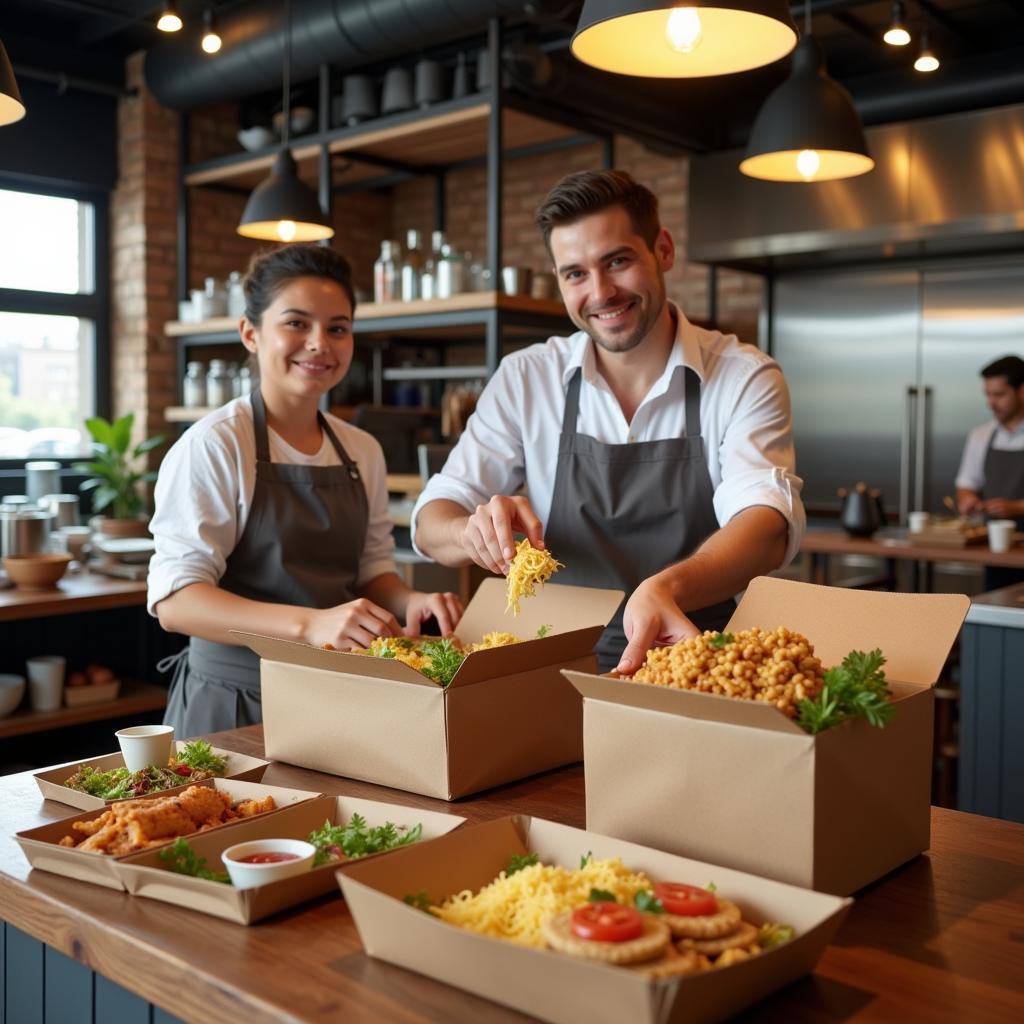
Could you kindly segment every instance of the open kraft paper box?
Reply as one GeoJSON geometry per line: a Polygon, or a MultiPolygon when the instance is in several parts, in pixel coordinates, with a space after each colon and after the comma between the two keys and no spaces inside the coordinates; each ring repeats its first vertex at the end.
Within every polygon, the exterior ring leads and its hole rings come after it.
{"type": "Polygon", "coordinates": [[[726,630],[786,627],[807,636],[825,667],[839,664],[851,650],[882,650],[896,711],[889,726],[879,730],[860,718],[811,736],[772,705],[576,672],[565,673],[584,697],[585,772],[588,828],[829,893],[850,894],[929,848],[934,685],[969,607],[966,596],[884,593],[832,588],[762,577],[751,582],[726,630]]]}
{"type": "MultiPolygon", "coordinates": [[[[89,850],[84,850],[58,845],[64,836],[72,834],[72,823],[92,820],[104,813],[104,809],[96,809],[17,833],[15,837],[32,868],[124,891],[125,885],[117,869],[118,857],[89,850]]],[[[276,808],[262,815],[231,821],[198,835],[216,834],[223,830],[230,832],[243,823],[273,817],[283,808],[322,795],[317,793],[236,780],[213,779],[195,784],[227,793],[233,803],[249,799],[261,799],[269,795],[274,797],[276,808]]],[[[147,801],[164,797],[167,793],[154,793],[139,799],[147,801]]]]}
{"type": "Polygon", "coordinates": [[[660,1024],[722,1020],[811,971],[845,915],[850,900],[804,890],[536,818],[515,816],[463,828],[423,846],[397,850],[374,863],[353,861],[336,873],[367,953],[549,1021],[565,1024],[660,1024]],[[538,853],[541,863],[575,867],[589,850],[597,859],[618,856],[629,870],[645,872],[651,881],[675,881],[705,885],[713,881],[720,895],[735,902],[749,922],[791,924],[796,932],[793,940],[734,966],[657,982],[638,972],[488,937],[451,925],[404,903],[404,895],[424,892],[435,904],[465,888],[476,892],[508,867],[512,854],[538,853]]]}
{"type": "MultiPolygon", "coordinates": [[[[111,754],[54,767],[33,774],[42,795],[46,799],[87,810],[103,808],[113,802],[68,787],[62,784],[82,767],[88,766],[102,772],[124,767],[123,754],[117,752],[111,754]]],[[[217,777],[256,782],[261,780],[268,766],[268,761],[231,751],[213,748],[213,753],[224,758],[227,763],[223,775],[217,777]]],[[[176,793],[192,784],[187,778],[183,778],[181,786],[143,795],[164,795],[176,793]]],[[[175,746],[179,752],[187,741],[178,741],[175,746]]]]}
{"type": "Polygon", "coordinates": [[[622,599],[622,592],[547,584],[533,597],[522,600],[520,616],[505,615],[505,580],[485,579],[467,608],[455,634],[467,645],[496,630],[513,632],[525,642],[468,654],[447,689],[399,661],[320,649],[303,644],[242,633],[238,637],[260,655],[265,752],[269,759],[448,800],[582,759],[582,701],[559,670],[595,671],[597,662],[591,650],[622,599]],[[550,635],[533,640],[542,625],[551,627],[550,635]]]}
{"type": "MultiPolygon", "coordinates": [[[[312,868],[308,873],[242,891],[231,885],[175,873],[161,862],[158,851],[145,851],[120,860],[115,867],[129,893],[188,908],[248,926],[278,912],[332,892],[338,894],[334,873],[339,863],[335,862],[312,868]]],[[[285,838],[308,840],[310,833],[324,826],[325,820],[335,825],[348,823],[354,813],[363,816],[370,828],[390,823],[410,829],[422,826],[422,842],[445,834],[465,822],[462,817],[400,805],[341,796],[323,796],[287,807],[273,815],[260,816],[228,830],[216,830],[189,839],[190,845],[212,871],[224,871],[221,853],[233,844],[255,840],[285,838]]],[[[370,857],[387,856],[390,850],[370,857]]]]}

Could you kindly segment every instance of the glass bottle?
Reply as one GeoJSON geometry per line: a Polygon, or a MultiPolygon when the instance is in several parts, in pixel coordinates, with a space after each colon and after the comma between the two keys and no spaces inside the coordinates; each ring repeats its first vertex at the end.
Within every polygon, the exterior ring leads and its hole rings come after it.
{"type": "Polygon", "coordinates": [[[236,393],[238,397],[243,397],[249,394],[252,389],[252,372],[248,365],[244,364],[239,367],[236,388],[236,393]]]}
{"type": "Polygon", "coordinates": [[[183,402],[186,407],[194,408],[206,406],[206,384],[203,364],[198,361],[189,361],[187,365],[183,383],[183,402]]]}
{"type": "Polygon", "coordinates": [[[206,318],[226,316],[228,312],[228,298],[227,291],[223,284],[212,277],[206,277],[205,282],[205,287],[204,291],[206,304],[206,318]]]}
{"type": "Polygon", "coordinates": [[[379,258],[374,262],[374,302],[378,303],[394,301],[399,297],[397,258],[399,254],[399,244],[393,240],[382,240],[379,258]]]}
{"type": "Polygon", "coordinates": [[[410,301],[419,298],[419,279],[423,264],[423,254],[420,248],[420,232],[415,229],[409,229],[407,233],[406,246],[401,263],[401,301],[410,301]]]}
{"type": "Polygon", "coordinates": [[[225,361],[221,359],[212,359],[206,377],[206,404],[210,407],[218,407],[233,399],[233,384],[225,361]]]}
{"type": "Polygon", "coordinates": [[[242,274],[238,271],[232,271],[229,275],[227,285],[227,315],[233,317],[241,317],[245,312],[246,301],[242,281],[242,274]]]}
{"type": "Polygon", "coordinates": [[[437,269],[446,240],[444,231],[433,231],[431,237],[431,251],[424,262],[423,268],[420,275],[420,298],[425,299],[437,298],[437,269]]]}
{"type": "Polygon", "coordinates": [[[465,263],[462,253],[449,244],[445,244],[442,248],[437,271],[437,297],[444,299],[465,291],[465,263]]]}

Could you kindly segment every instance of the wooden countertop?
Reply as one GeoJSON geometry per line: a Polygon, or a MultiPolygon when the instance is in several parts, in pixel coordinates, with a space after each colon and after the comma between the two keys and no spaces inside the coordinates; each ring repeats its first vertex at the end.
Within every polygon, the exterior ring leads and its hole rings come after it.
{"type": "Polygon", "coordinates": [[[0,590],[0,623],[23,619],[98,610],[145,605],[147,586],[145,582],[113,578],[85,571],[76,573],[68,573],[59,580],[55,589],[39,591],[25,591],[16,587],[0,590]]]}
{"type": "Polygon", "coordinates": [[[822,530],[808,530],[805,534],[800,548],[805,553],[832,555],[854,554],[891,559],[917,561],[946,561],[1024,569],[1024,546],[1018,545],[1003,553],[992,552],[986,544],[963,547],[912,544],[906,540],[905,535],[888,535],[881,533],[869,538],[852,537],[842,531],[822,530]]]}
{"type": "MultiPolygon", "coordinates": [[[[430,1024],[438,1021],[480,1024],[511,1024],[528,1020],[517,1012],[366,956],[344,902],[326,898],[249,928],[43,872],[31,872],[11,834],[73,813],[70,807],[42,801],[29,773],[0,779],[0,916],[186,1021],[245,1020],[249,1024],[320,1022],[430,1024]]],[[[737,1018],[748,1021],[866,1021],[993,1022],[1023,1018],[1022,925],[1024,918],[1024,826],[934,807],[932,814],[932,850],[861,892],[833,945],[829,947],[814,973],[737,1018]]],[[[452,804],[274,763],[268,770],[264,782],[452,811],[477,822],[519,811],[582,827],[585,821],[583,767],[564,768],[452,804]]],[[[216,745],[255,755],[263,754],[261,726],[217,735],[216,745]]]]}

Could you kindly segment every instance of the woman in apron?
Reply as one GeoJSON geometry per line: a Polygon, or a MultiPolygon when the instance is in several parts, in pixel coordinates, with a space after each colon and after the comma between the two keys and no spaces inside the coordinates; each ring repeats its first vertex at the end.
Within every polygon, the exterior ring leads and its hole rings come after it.
{"type": "Polygon", "coordinates": [[[156,550],[149,573],[149,608],[165,629],[190,636],[189,647],[165,666],[174,668],[165,720],[182,738],[261,722],[259,659],[248,647],[239,646],[231,631],[258,633],[341,650],[367,646],[377,636],[419,633],[420,623],[433,616],[443,633],[452,632],[463,610],[456,595],[412,591],[395,572],[383,452],[374,437],[320,410],[321,399],[344,378],[353,357],[354,294],[348,261],[326,247],[298,244],[254,256],[245,280],[246,311],[240,323],[240,338],[258,365],[258,388],[209,414],[188,430],[166,455],[156,484],[156,510],[151,524],[156,550]]]}

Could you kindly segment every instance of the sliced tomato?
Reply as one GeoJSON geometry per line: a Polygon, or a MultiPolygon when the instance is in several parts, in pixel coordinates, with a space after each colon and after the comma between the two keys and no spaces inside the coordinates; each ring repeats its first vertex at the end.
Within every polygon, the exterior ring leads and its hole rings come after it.
{"type": "Polygon", "coordinates": [[[573,910],[571,920],[571,931],[578,937],[597,941],[614,942],[624,942],[640,937],[644,930],[641,913],[634,908],[611,902],[598,901],[573,910]]]}
{"type": "Polygon", "coordinates": [[[714,895],[706,889],[682,883],[663,882],[655,884],[653,888],[655,896],[661,901],[667,913],[682,916],[706,916],[717,912],[717,901],[714,895]]]}

